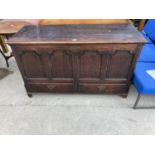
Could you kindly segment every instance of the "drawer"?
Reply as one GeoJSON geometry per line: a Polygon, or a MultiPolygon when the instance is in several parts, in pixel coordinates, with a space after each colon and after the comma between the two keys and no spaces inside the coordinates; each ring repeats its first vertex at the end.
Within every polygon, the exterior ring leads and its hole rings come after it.
{"type": "Polygon", "coordinates": [[[27,91],[30,92],[49,92],[58,93],[62,93],[73,92],[74,88],[74,85],[71,83],[34,83],[36,84],[32,83],[34,84],[26,84],[25,86],[27,91]]]}
{"type": "Polygon", "coordinates": [[[124,94],[128,93],[129,86],[125,84],[92,84],[86,83],[84,84],[79,84],[79,92],[86,93],[92,93],[96,94],[94,93],[100,94],[98,93],[103,94],[124,94]]]}

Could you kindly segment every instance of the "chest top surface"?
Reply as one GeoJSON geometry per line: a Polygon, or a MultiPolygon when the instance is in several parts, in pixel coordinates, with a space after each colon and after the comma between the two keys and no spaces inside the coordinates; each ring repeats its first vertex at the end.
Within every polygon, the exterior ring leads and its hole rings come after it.
{"type": "Polygon", "coordinates": [[[8,40],[9,45],[10,44],[83,44],[92,43],[90,44],[97,43],[146,43],[146,41],[142,36],[136,29],[134,26],[129,23],[127,24],[107,24],[79,25],[56,25],[40,26],[28,25],[24,26],[21,30],[8,40]]]}

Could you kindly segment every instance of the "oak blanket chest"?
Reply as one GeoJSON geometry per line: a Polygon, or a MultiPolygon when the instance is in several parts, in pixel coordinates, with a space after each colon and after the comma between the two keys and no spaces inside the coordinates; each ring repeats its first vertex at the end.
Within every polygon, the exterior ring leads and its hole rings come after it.
{"type": "Polygon", "coordinates": [[[128,24],[110,24],[76,25],[35,26],[31,25],[26,26],[11,38],[8,41],[13,50],[15,58],[23,78],[28,95],[31,96],[33,92],[73,93],[73,92],[80,93],[115,94],[126,97],[131,83],[131,78],[135,63],[140,52],[141,48],[146,41],[131,24],[127,23],[128,24]]]}

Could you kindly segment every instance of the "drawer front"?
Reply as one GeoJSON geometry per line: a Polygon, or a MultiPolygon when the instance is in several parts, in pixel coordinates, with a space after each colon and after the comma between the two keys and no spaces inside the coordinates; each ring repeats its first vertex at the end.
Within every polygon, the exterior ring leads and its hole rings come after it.
{"type": "Polygon", "coordinates": [[[85,84],[79,84],[79,92],[86,93],[92,93],[96,94],[94,93],[101,94],[124,94],[128,93],[129,86],[125,84],[91,84],[87,83],[85,84]]]}
{"type": "Polygon", "coordinates": [[[58,93],[62,93],[73,92],[74,88],[73,84],[69,83],[46,83],[48,84],[42,83],[44,84],[40,83],[41,84],[36,83],[34,84],[26,84],[25,86],[28,92],[49,92],[58,93]]]}

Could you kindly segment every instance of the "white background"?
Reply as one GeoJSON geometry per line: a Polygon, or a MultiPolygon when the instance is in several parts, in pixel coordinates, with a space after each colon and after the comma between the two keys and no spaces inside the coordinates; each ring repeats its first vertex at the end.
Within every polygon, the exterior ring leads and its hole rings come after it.
{"type": "Polygon", "coordinates": [[[49,136],[1,136],[0,139],[0,154],[3,155],[112,155],[110,154],[117,155],[153,155],[155,154],[154,147],[154,136],[85,136],[51,136],[47,135],[49,136]]]}
{"type": "Polygon", "coordinates": [[[58,19],[65,18],[118,18],[131,18],[129,19],[135,18],[139,19],[144,18],[154,18],[155,16],[155,9],[154,0],[0,0],[0,17],[3,18],[27,18],[31,19],[36,18],[40,19],[41,18],[56,18],[54,19],[60,18],[58,19]]]}
{"type": "MultiPolygon", "coordinates": [[[[117,155],[144,155],[155,155],[155,140],[154,136],[124,136],[118,135],[120,136],[0,136],[0,155],[53,155],[59,155],[57,154],[66,155],[107,155],[112,154],[117,155]]],[[[49,0],[9,0],[0,0],[0,19],[43,19],[47,18],[60,19],[124,19],[122,18],[131,19],[144,19],[155,18],[155,5],[153,0],[142,1],[142,0],[89,0],[49,0]]]]}

